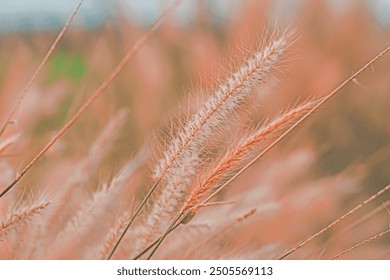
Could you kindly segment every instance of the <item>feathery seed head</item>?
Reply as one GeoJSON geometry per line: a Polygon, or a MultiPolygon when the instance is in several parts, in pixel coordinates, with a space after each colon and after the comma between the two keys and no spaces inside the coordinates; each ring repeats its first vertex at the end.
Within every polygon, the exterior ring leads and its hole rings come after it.
{"type": "Polygon", "coordinates": [[[227,119],[230,113],[237,109],[247,97],[255,85],[260,82],[265,82],[271,74],[272,70],[277,68],[282,59],[287,47],[291,44],[292,38],[292,33],[285,32],[280,37],[273,40],[266,46],[257,52],[249,59],[234,73],[225,82],[220,85],[218,89],[189,120],[182,130],[178,132],[176,136],[163,154],[163,158],[159,162],[156,167],[153,178],[157,181],[161,180],[183,155],[183,151],[187,150],[191,153],[198,153],[200,148],[220,124],[227,119]]]}

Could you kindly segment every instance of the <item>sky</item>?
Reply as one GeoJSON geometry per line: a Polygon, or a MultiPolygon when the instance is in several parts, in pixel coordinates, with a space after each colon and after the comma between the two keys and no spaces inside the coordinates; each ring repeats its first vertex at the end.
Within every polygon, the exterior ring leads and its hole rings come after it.
{"type": "MultiPolygon", "coordinates": [[[[77,4],[79,0],[0,0],[0,34],[12,32],[19,32],[53,30],[60,29],[66,21],[69,15],[77,4]]],[[[143,25],[148,25],[159,15],[167,2],[167,0],[115,0],[111,1],[99,0],[84,0],[82,7],[75,19],[74,24],[81,24],[90,28],[94,28],[103,24],[108,20],[112,20],[120,13],[130,18],[131,20],[143,25]]],[[[240,0],[208,0],[204,2],[207,3],[211,13],[217,21],[223,21],[229,18],[230,13],[233,13],[239,6],[240,0]]],[[[367,4],[381,24],[388,26],[390,25],[390,0],[361,0],[367,3],[367,4]]],[[[193,0],[183,0],[175,14],[179,22],[185,24],[189,24],[194,19],[196,6],[193,0]]],[[[283,14],[287,14],[299,8],[300,4],[307,0],[275,0],[275,5],[283,14]]],[[[350,2],[357,0],[327,0],[329,6],[337,10],[346,8],[350,2]]]]}

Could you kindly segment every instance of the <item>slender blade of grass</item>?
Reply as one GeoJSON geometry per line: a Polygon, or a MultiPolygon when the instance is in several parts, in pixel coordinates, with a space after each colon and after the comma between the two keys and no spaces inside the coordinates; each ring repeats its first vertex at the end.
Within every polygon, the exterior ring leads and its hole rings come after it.
{"type": "Polygon", "coordinates": [[[12,118],[13,118],[21,104],[28,94],[31,88],[31,87],[39,73],[56,47],[58,43],[70,25],[75,16],[80,8],[84,0],[80,0],[78,4],[75,8],[62,29],[50,47],[48,51],[43,59],[38,66],[30,79],[24,89],[22,93],[14,107],[6,119],[0,130],[0,137],[1,137],[10,123],[12,118]]]}

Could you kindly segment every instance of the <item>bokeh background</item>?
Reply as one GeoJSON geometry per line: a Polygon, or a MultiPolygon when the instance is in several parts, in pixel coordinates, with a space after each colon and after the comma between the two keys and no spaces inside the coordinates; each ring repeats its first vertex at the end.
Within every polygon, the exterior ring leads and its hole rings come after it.
{"type": "MultiPolygon", "coordinates": [[[[253,0],[207,1],[184,0],[178,8],[97,101],[59,141],[22,181],[15,195],[26,189],[47,189],[68,177],[73,167],[87,152],[99,132],[120,109],[127,108],[127,119],[114,144],[86,185],[86,189],[94,189],[103,182],[108,182],[123,165],[147,144],[158,147],[155,136],[179,106],[198,92],[212,92],[216,85],[216,79],[226,76],[231,68],[242,60],[242,53],[253,48],[276,27],[280,32],[287,28],[295,29],[297,38],[285,67],[271,84],[259,89],[255,104],[249,109],[252,119],[260,121],[308,98],[324,96],[387,46],[390,41],[390,0],[342,1],[331,0],[257,1],[253,0]]],[[[387,56],[363,73],[354,84],[349,85],[333,100],[327,104],[236,182],[227,192],[226,197],[238,197],[241,191],[237,186],[250,185],[267,186],[259,197],[275,201],[279,208],[270,214],[260,217],[223,241],[230,245],[245,243],[260,248],[273,244],[269,249],[241,256],[251,258],[273,258],[279,252],[321,228],[390,182],[390,125],[389,120],[390,90],[390,60],[387,56]]],[[[169,1],[109,1],[87,0],[83,5],[71,26],[50,58],[15,118],[15,123],[7,128],[4,138],[22,133],[17,142],[1,156],[2,186],[11,181],[16,171],[35,155],[93,92],[127,51],[167,5],[169,1]]],[[[4,119],[78,1],[19,1],[0,1],[0,119],[4,119]]],[[[386,194],[355,217],[373,214],[350,231],[342,232],[355,221],[348,220],[333,234],[322,237],[314,249],[303,251],[297,258],[325,258],[389,227],[390,215],[385,206],[390,197],[386,194]],[[372,214],[379,207],[378,213],[372,214]]],[[[350,253],[347,258],[390,258],[388,235],[350,253]]],[[[137,198],[141,197],[149,183],[150,162],[138,175],[133,192],[137,198]]],[[[187,257],[208,258],[191,252],[187,257]]]]}

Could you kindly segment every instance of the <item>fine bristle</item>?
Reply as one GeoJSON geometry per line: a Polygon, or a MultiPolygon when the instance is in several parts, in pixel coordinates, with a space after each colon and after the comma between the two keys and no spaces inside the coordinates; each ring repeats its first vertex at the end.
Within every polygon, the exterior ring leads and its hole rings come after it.
{"type": "Polygon", "coordinates": [[[57,26],[62,17],[38,15],[41,24],[48,18],[51,31],[20,32],[8,24],[18,22],[17,28],[36,29],[34,9],[11,20],[5,11],[0,33],[0,259],[138,260],[162,259],[389,259],[388,243],[390,207],[389,144],[389,31],[376,21],[368,4],[352,0],[336,11],[326,0],[304,1],[234,1],[228,5],[217,5],[207,1],[192,1],[186,18],[179,17],[188,7],[181,0],[159,1],[153,13],[141,15],[132,1],[96,1],[96,7],[102,7],[107,14],[91,15],[87,1],[77,0],[72,7],[67,1],[51,1],[52,8],[64,2],[62,26],[57,26]]]}

